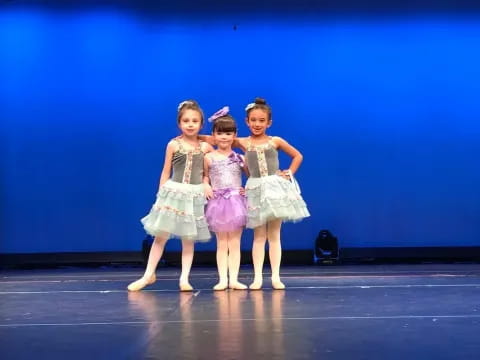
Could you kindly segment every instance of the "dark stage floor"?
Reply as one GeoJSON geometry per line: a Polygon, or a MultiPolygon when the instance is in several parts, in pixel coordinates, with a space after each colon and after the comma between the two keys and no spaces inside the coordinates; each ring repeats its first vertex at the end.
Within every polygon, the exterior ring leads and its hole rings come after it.
{"type": "MultiPolygon", "coordinates": [[[[320,267],[283,267],[283,278],[288,288],[284,291],[272,291],[268,285],[261,291],[236,291],[214,292],[211,288],[216,282],[215,268],[193,268],[191,282],[197,289],[192,293],[177,292],[178,268],[159,268],[157,283],[146,291],[128,294],[125,286],[143,271],[139,268],[78,269],[3,271],[0,275],[0,359],[280,359],[480,359],[480,264],[432,264],[428,265],[371,265],[320,267]]],[[[242,280],[249,283],[253,271],[248,267],[241,270],[242,280]]]]}

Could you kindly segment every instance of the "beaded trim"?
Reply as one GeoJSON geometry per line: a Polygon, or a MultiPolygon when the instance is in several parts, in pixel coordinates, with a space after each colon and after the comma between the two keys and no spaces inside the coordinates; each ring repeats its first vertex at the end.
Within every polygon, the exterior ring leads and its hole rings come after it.
{"type": "Polygon", "coordinates": [[[265,153],[264,149],[257,149],[257,156],[260,174],[263,177],[268,176],[268,168],[266,160],[265,153]]]}
{"type": "Polygon", "coordinates": [[[186,154],[186,161],[185,168],[182,181],[185,185],[186,184],[190,183],[191,174],[193,165],[193,151],[191,151],[186,154]]]}
{"type": "MultiPolygon", "coordinates": [[[[186,212],[169,206],[156,206],[154,207],[156,211],[160,211],[164,210],[168,211],[177,215],[184,216],[189,216],[191,215],[186,212]]],[[[204,218],[203,214],[202,216],[196,217],[195,218],[196,221],[199,221],[204,219],[204,218]]]]}

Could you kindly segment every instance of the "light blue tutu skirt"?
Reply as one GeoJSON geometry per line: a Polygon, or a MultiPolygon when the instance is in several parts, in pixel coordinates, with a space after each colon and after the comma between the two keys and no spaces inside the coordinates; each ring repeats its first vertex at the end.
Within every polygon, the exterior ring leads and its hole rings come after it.
{"type": "Polygon", "coordinates": [[[271,175],[262,177],[254,178],[250,177],[246,184],[247,207],[248,211],[247,220],[247,228],[254,228],[266,224],[268,221],[278,219],[285,221],[297,222],[310,215],[305,203],[299,192],[293,183],[277,175],[271,175]]]}
{"type": "Polygon", "coordinates": [[[203,184],[194,185],[181,183],[168,180],[160,189],[157,195],[156,200],[151,209],[148,215],[141,219],[144,228],[147,233],[153,236],[162,236],[175,237],[193,241],[208,241],[211,237],[204,214],[204,209],[206,202],[203,184]]]}

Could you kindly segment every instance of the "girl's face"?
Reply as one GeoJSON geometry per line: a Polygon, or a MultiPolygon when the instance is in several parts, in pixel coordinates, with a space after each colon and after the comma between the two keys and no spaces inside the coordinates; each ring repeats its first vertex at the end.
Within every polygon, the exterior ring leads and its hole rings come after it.
{"type": "Polygon", "coordinates": [[[271,121],[268,117],[268,113],[264,110],[260,109],[254,109],[250,111],[249,116],[246,121],[247,125],[250,130],[252,135],[256,136],[260,136],[265,134],[267,128],[271,127],[271,121]]]}
{"type": "Polygon", "coordinates": [[[178,125],[184,136],[196,136],[200,130],[202,125],[201,115],[199,111],[191,109],[188,109],[183,112],[178,125]]]}
{"type": "Polygon", "coordinates": [[[232,148],[232,144],[236,136],[236,132],[219,132],[215,131],[214,133],[213,131],[213,136],[215,143],[219,149],[223,150],[227,150],[232,148]]]}

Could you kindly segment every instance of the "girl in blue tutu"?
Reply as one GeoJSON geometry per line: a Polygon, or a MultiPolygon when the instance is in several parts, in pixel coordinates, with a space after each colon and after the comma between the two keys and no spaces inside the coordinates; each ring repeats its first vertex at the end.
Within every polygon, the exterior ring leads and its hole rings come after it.
{"type": "Polygon", "coordinates": [[[141,221],[147,233],[155,237],[150,253],[145,273],[141,278],[128,285],[128,291],[138,291],[149,285],[154,283],[156,279],[155,272],[167,241],[171,237],[177,237],[182,239],[182,268],[179,285],[181,291],[189,291],[194,290],[189,282],[189,275],[193,259],[195,241],[207,241],[211,238],[204,214],[204,207],[206,203],[205,188],[203,181],[204,155],[214,149],[208,144],[199,140],[198,133],[203,124],[203,113],[197,102],[190,99],[181,103],[178,107],[177,123],[183,135],[171,140],[167,146],[164,165],[161,175],[159,189],[154,203],[148,215],[144,217],[141,221]]]}
{"type": "Polygon", "coordinates": [[[303,159],[302,154],[285,140],[279,137],[273,137],[266,134],[267,129],[272,125],[271,109],[264,99],[256,98],[254,102],[247,105],[246,109],[246,122],[251,134],[248,138],[238,138],[238,145],[245,150],[246,163],[250,174],[245,187],[247,199],[247,227],[254,229],[254,239],[252,251],[254,270],[254,282],[249,286],[251,290],[261,289],[263,281],[263,267],[265,252],[265,244],[268,239],[269,245],[269,256],[272,275],[271,280],[273,289],[284,289],[285,287],[280,278],[280,267],[282,251],[280,239],[280,233],[282,221],[291,221],[296,222],[310,215],[293,176],[298,169],[303,159]],[[287,170],[279,170],[278,150],[283,151],[292,158],[291,164],[287,170]]]}
{"type": "Polygon", "coordinates": [[[205,213],[210,230],[216,234],[217,242],[217,251],[216,255],[219,278],[219,282],[214,286],[214,290],[224,290],[228,288],[237,289],[244,289],[248,287],[238,281],[241,254],[240,243],[242,231],[246,224],[246,201],[242,187],[242,173],[245,169],[244,157],[232,151],[232,145],[237,133],[237,127],[235,121],[229,114],[229,107],[224,107],[210,117],[208,121],[213,122],[213,140],[218,148],[205,156],[204,179],[208,202],[205,213]]]}

